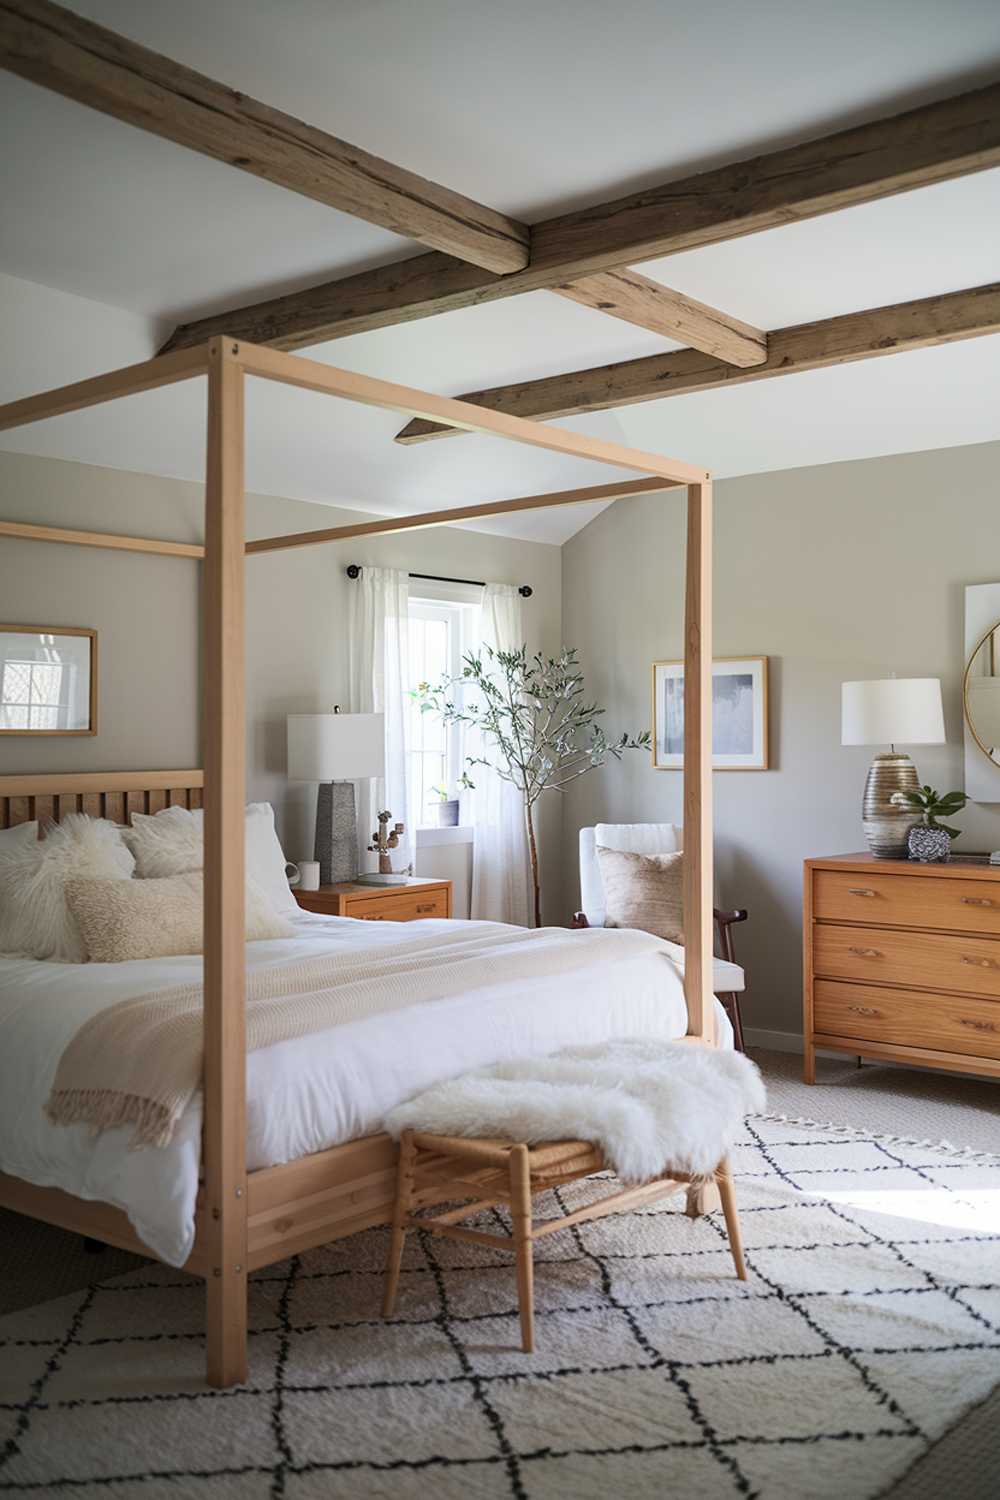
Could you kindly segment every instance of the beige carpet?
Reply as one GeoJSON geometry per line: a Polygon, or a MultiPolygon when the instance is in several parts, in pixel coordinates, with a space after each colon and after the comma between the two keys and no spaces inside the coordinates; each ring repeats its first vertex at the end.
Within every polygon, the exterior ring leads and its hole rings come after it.
{"type": "Polygon", "coordinates": [[[770,1111],[938,1142],[945,1140],[959,1146],[1000,1152],[1000,1081],[984,1081],[964,1076],[866,1064],[859,1070],[854,1058],[822,1057],[817,1060],[817,1084],[805,1085],[801,1080],[802,1059],[800,1055],[753,1048],[751,1054],[757,1061],[767,1082],[770,1111]]]}
{"type": "MultiPolygon", "coordinates": [[[[751,1281],[735,1281],[719,1215],[691,1223],[672,1203],[572,1228],[538,1249],[538,1352],[524,1357],[517,1347],[516,1292],[509,1258],[488,1250],[411,1236],[396,1319],[377,1316],[387,1235],[374,1230],[268,1269],[252,1278],[250,1383],[234,1392],[211,1392],[203,1384],[203,1288],[191,1278],[156,1266],[0,1319],[1,1489],[11,1492],[233,1500],[266,1495],[311,1500],[339,1493],[393,1500],[592,1497],[759,1496],[763,1500],[874,1500],[906,1476],[996,1381],[1000,1359],[1000,1162],[839,1128],[752,1119],[733,1157],[751,1281]]],[[[565,1189],[567,1209],[588,1189],[565,1189]]]]}

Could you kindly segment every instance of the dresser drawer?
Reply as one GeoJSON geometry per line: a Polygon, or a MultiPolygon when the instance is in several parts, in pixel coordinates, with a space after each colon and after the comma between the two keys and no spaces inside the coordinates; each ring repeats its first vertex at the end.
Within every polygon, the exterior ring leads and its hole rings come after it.
{"type": "Polygon", "coordinates": [[[945,929],[1000,936],[1000,885],[997,881],[917,875],[912,873],[852,872],[819,869],[813,876],[814,915],[817,920],[895,925],[904,927],[945,929]]]}
{"type": "Polygon", "coordinates": [[[989,1001],[933,995],[911,990],[891,990],[873,986],[817,980],[814,987],[814,1034],[873,1041],[1000,1059],[1000,1007],[989,1001]]]}
{"type": "Polygon", "coordinates": [[[909,932],[818,923],[813,928],[813,968],[816,976],[911,986],[915,988],[970,992],[1000,1000],[1000,940],[935,933],[909,932]]]}
{"type": "Polygon", "coordinates": [[[448,893],[446,888],[403,895],[353,899],[348,898],[345,909],[346,916],[365,920],[408,921],[429,918],[446,918],[448,914],[448,893]]]}

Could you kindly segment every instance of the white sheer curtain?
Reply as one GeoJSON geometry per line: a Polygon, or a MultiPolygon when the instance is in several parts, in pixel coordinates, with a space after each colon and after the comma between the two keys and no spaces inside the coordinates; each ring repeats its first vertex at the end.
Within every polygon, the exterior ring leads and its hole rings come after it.
{"type": "MultiPolygon", "coordinates": [[[[489,767],[476,766],[469,771],[476,790],[468,794],[468,812],[474,827],[473,873],[471,899],[471,917],[530,926],[532,905],[528,849],[522,798],[516,789],[489,767]]],[[[524,643],[521,600],[514,585],[486,584],[478,619],[478,634],[473,627],[473,649],[488,645],[495,650],[516,650],[524,643]]],[[[466,742],[466,754],[494,754],[494,747],[487,744],[481,747],[466,742]]]]}
{"type": "Polygon", "coordinates": [[[363,566],[360,578],[349,586],[349,692],[351,712],[380,712],[385,714],[385,779],[360,780],[357,787],[357,801],[360,865],[361,870],[377,869],[377,857],[366,852],[381,809],[391,809],[393,820],[406,823],[406,834],[392,856],[393,869],[403,872],[412,865],[415,845],[407,801],[407,744],[410,677],[408,642],[408,574],[400,570],[363,566]]]}

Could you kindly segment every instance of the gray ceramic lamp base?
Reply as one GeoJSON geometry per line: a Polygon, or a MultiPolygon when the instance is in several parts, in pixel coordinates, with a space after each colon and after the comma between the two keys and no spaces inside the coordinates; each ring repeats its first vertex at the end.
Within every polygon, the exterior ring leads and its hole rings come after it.
{"type": "Polygon", "coordinates": [[[351,882],[356,879],[358,871],[358,846],[354,783],[347,781],[319,783],[317,806],[314,858],[320,865],[320,884],[325,885],[351,882]]]}
{"type": "Polygon", "coordinates": [[[910,829],[920,821],[919,814],[908,808],[894,806],[890,799],[894,792],[920,790],[916,768],[909,756],[899,753],[883,753],[875,757],[868,772],[863,799],[863,828],[868,847],[873,857],[887,859],[908,859],[907,841],[910,829]]]}

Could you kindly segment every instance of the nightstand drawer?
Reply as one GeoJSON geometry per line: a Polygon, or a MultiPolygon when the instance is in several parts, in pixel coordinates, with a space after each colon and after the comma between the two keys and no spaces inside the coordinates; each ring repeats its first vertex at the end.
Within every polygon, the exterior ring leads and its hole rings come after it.
{"type": "Polygon", "coordinates": [[[816,980],[814,991],[814,1035],[874,1041],[1000,1059],[1000,1007],[989,1001],[933,995],[911,990],[891,990],[872,986],[816,980]]]}
{"type": "Polygon", "coordinates": [[[814,913],[816,920],[895,925],[907,927],[947,929],[1000,936],[1000,888],[996,881],[942,877],[908,873],[866,872],[862,874],[821,869],[814,874],[814,913]]]}
{"type": "Polygon", "coordinates": [[[813,930],[813,964],[816,977],[848,979],[876,983],[885,982],[917,988],[969,992],[1000,1000],[1000,940],[921,932],[908,932],[817,923],[813,930]]]}
{"type": "Polygon", "coordinates": [[[397,896],[349,898],[345,906],[345,915],[364,920],[410,921],[419,919],[448,917],[448,893],[446,889],[438,889],[425,892],[406,892],[397,896]]]}

